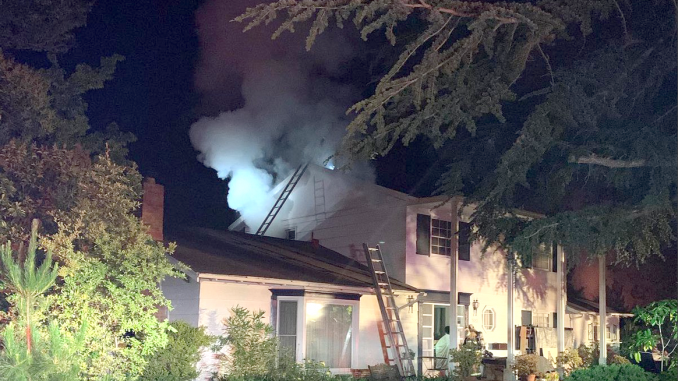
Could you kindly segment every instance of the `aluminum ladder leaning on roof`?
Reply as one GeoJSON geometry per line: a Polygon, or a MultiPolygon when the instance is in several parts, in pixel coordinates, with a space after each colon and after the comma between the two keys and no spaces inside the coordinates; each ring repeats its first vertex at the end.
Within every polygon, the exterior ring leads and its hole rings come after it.
{"type": "Polygon", "coordinates": [[[390,366],[392,361],[395,362],[401,378],[406,378],[416,376],[412,359],[399,315],[390,281],[379,245],[375,248],[371,248],[366,244],[362,244],[366,258],[367,264],[371,274],[375,291],[379,305],[388,340],[387,351],[390,347],[393,358],[388,358],[390,366]]]}
{"type": "Polygon", "coordinates": [[[255,235],[263,236],[266,232],[272,223],[293,190],[303,175],[309,164],[307,163],[299,166],[295,171],[278,198],[258,229],[255,235]]]}

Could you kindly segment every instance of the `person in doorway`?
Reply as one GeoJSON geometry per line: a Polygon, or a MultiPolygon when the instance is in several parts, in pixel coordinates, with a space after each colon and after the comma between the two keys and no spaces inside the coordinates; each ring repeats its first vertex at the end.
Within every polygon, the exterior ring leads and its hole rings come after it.
{"type": "Polygon", "coordinates": [[[436,343],[434,347],[435,364],[435,368],[439,370],[441,377],[445,376],[448,368],[448,361],[450,346],[449,325],[444,328],[445,333],[436,343]]]}

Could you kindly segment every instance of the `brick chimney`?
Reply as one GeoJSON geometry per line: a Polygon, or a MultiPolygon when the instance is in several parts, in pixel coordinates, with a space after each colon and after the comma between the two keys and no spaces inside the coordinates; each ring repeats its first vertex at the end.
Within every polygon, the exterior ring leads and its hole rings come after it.
{"type": "Polygon", "coordinates": [[[143,223],[149,226],[149,233],[155,241],[163,241],[164,203],[164,186],[156,183],[154,178],[148,176],[143,183],[143,194],[141,210],[141,218],[143,223]]]}

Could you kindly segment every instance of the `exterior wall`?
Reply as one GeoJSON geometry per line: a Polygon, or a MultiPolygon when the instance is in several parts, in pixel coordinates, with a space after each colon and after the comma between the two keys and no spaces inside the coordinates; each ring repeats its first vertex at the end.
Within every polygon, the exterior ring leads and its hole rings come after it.
{"type": "MultiPolygon", "coordinates": [[[[206,327],[207,334],[216,335],[223,335],[224,331],[223,320],[230,316],[231,308],[238,306],[244,307],[253,312],[261,310],[265,312],[264,321],[270,324],[271,294],[268,287],[261,285],[240,284],[206,280],[202,279],[198,284],[200,289],[199,306],[199,325],[206,327]]],[[[206,351],[197,366],[202,370],[199,380],[208,380],[212,373],[218,369],[219,361],[211,351],[206,351]]]]}
{"type": "MultiPolygon", "coordinates": [[[[232,307],[241,306],[253,311],[264,310],[266,322],[273,325],[271,291],[268,285],[251,285],[204,280],[188,282],[172,279],[163,283],[163,290],[174,306],[174,310],[169,313],[170,320],[185,320],[195,326],[205,326],[209,334],[222,336],[224,328],[222,321],[229,316],[232,307]]],[[[368,366],[385,363],[378,326],[382,323],[376,295],[363,295],[358,303],[357,314],[358,333],[354,336],[355,343],[352,369],[366,369],[368,366]]],[[[408,344],[411,350],[418,354],[417,341],[417,333],[418,313],[416,303],[411,310],[405,307],[400,313],[408,344]]],[[[206,350],[197,366],[203,370],[199,380],[207,380],[213,371],[218,370],[218,361],[213,353],[206,350]]],[[[408,301],[406,295],[399,295],[397,299],[397,305],[405,305],[408,301]]],[[[310,295],[306,300],[314,298],[310,295]]]]}
{"type": "Polygon", "coordinates": [[[405,213],[409,196],[374,185],[353,179],[337,171],[332,171],[315,166],[310,166],[267,232],[268,236],[286,237],[286,229],[296,230],[296,239],[308,241],[312,237],[319,240],[321,245],[363,263],[365,262],[362,244],[373,246],[380,243],[390,277],[403,280],[405,276],[405,213]]]}
{"type": "Polygon", "coordinates": [[[172,278],[168,278],[162,282],[161,286],[164,296],[171,301],[172,308],[168,313],[168,318],[170,321],[183,320],[195,327],[199,326],[199,302],[200,284],[196,282],[194,278],[189,278],[188,281],[182,279],[172,278]]]}
{"type": "MultiPolygon", "coordinates": [[[[353,367],[357,369],[366,369],[370,366],[385,363],[384,355],[379,334],[379,325],[383,324],[376,296],[372,295],[365,295],[361,298],[360,305],[360,333],[359,337],[357,362],[353,367]]],[[[419,353],[419,348],[417,347],[418,323],[418,313],[417,304],[415,303],[411,310],[407,307],[400,310],[399,314],[403,328],[406,334],[406,338],[409,349],[415,353],[419,353]]],[[[404,305],[408,302],[405,296],[396,297],[396,305],[404,305]]],[[[416,358],[413,366],[417,369],[416,358]]]]}
{"type": "MultiPolygon", "coordinates": [[[[478,309],[475,313],[469,306],[468,321],[477,330],[483,332],[485,343],[507,343],[507,298],[507,264],[503,253],[496,251],[482,253],[482,243],[474,243],[471,248],[470,261],[459,260],[457,274],[457,292],[471,294],[471,300],[478,300],[478,309]],[[493,309],[495,317],[495,326],[490,331],[484,328],[482,322],[483,311],[487,309],[493,309]]],[[[453,211],[450,203],[440,206],[438,202],[424,204],[412,205],[407,208],[406,283],[423,290],[449,292],[450,270],[450,257],[443,255],[416,255],[416,228],[417,214],[426,214],[436,219],[450,221],[453,211]]],[[[557,310],[557,278],[555,272],[537,269],[522,269],[516,276],[516,286],[514,290],[514,325],[521,325],[521,310],[532,310],[533,320],[537,313],[548,313],[551,327],[553,320],[553,315],[557,310]]],[[[464,210],[460,221],[468,221],[471,210],[464,210]]],[[[495,351],[495,355],[504,356],[506,351],[495,351]]]]}
{"type": "MultiPolygon", "coordinates": [[[[599,323],[599,315],[595,313],[568,313],[566,320],[566,325],[573,329],[574,345],[575,349],[581,345],[592,345],[595,341],[589,339],[589,325],[592,324],[598,327],[599,323]]],[[[616,325],[616,340],[608,338],[606,340],[608,345],[615,347],[620,345],[620,321],[619,316],[613,315],[607,315],[606,324],[611,327],[616,325]]]]}

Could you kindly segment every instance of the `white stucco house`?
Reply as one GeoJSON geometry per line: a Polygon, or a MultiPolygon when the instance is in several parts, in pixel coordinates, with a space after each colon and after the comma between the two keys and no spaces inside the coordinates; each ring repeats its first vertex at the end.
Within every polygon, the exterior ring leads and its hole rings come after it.
{"type": "MultiPolygon", "coordinates": [[[[321,245],[363,263],[362,244],[380,245],[384,253],[386,264],[392,276],[424,292],[418,299],[418,328],[416,345],[418,357],[434,357],[433,347],[449,320],[451,248],[457,246],[457,303],[452,312],[457,314],[459,342],[463,340],[465,328],[470,324],[483,333],[486,345],[496,356],[507,356],[507,267],[504,255],[500,252],[483,252],[481,243],[469,244],[468,238],[471,227],[468,222],[472,209],[468,207],[460,212],[453,201],[446,197],[419,198],[379,186],[353,179],[344,173],[310,165],[268,231],[266,235],[303,241],[318,239],[321,245]],[[459,235],[454,234],[458,227],[451,226],[457,215],[459,235]]],[[[555,269],[555,252],[536,259],[529,267],[518,271],[514,295],[514,322],[515,326],[526,325],[554,329],[557,321],[558,284],[555,269]]],[[[242,219],[233,223],[229,229],[237,231],[255,231],[257,226],[248,227],[242,219]]],[[[555,357],[556,350],[552,342],[540,350],[547,356],[555,357]]],[[[515,348],[520,348],[521,340],[516,340],[515,348]]]]}
{"type": "MultiPolygon", "coordinates": [[[[595,302],[572,296],[568,296],[567,311],[568,326],[573,327],[574,339],[573,343],[576,348],[583,344],[589,346],[600,341],[599,324],[599,304],[595,302]]],[[[618,349],[621,342],[621,318],[634,316],[629,313],[619,312],[607,306],[607,314],[605,335],[607,344],[614,348],[618,349]]]]}
{"type": "MultiPolygon", "coordinates": [[[[396,289],[398,305],[403,306],[401,317],[409,346],[416,356],[415,365],[421,375],[432,368],[435,342],[443,333],[452,313],[456,315],[458,342],[462,343],[466,327],[472,325],[483,334],[486,347],[497,357],[507,356],[511,339],[516,355],[529,349],[553,359],[557,353],[555,338],[558,322],[565,328],[564,341],[568,347],[590,342],[596,337],[593,328],[595,315],[589,306],[567,302],[565,280],[556,274],[557,251],[546,253],[517,270],[512,293],[513,327],[509,328],[508,268],[504,254],[498,251],[483,252],[481,243],[469,243],[471,206],[459,211],[459,200],[442,197],[419,198],[352,178],[343,173],[310,164],[264,237],[248,234],[257,230],[259,222],[253,221],[249,227],[242,218],[232,224],[229,232],[200,229],[188,229],[168,235],[166,241],[178,243],[174,258],[192,267],[187,280],[170,280],[162,283],[164,294],[172,301],[173,310],[167,313],[170,320],[185,320],[194,325],[204,325],[213,335],[223,332],[222,321],[236,305],[263,311],[283,344],[293,347],[299,361],[308,358],[325,361],[335,373],[355,372],[386,361],[379,329],[381,317],[362,249],[363,243],[381,246],[386,266],[396,289]],[[326,317],[338,313],[352,317],[341,326],[324,326],[326,317]],[[455,269],[454,306],[450,310],[450,274],[455,269]],[[564,316],[557,317],[560,303],[564,316]]],[[[611,339],[618,336],[618,317],[609,317],[611,339]]],[[[202,360],[205,365],[214,365],[214,360],[208,356],[202,360]]],[[[274,191],[280,193],[285,185],[284,179],[274,191]]],[[[539,216],[525,212],[526,219],[539,216]]]]}
{"type": "MultiPolygon", "coordinates": [[[[265,321],[274,327],[282,345],[296,354],[296,360],[311,359],[324,362],[334,373],[343,374],[385,362],[379,330],[381,317],[376,297],[373,293],[371,276],[366,266],[315,243],[257,236],[243,233],[202,229],[186,229],[168,234],[167,240],[178,244],[172,258],[192,267],[186,279],[169,279],[162,283],[163,293],[171,300],[173,309],[166,314],[170,321],[183,320],[195,326],[205,326],[211,335],[221,335],[224,330],[223,320],[229,316],[233,307],[240,306],[253,311],[263,311],[265,321]]],[[[419,290],[392,279],[398,305],[407,303],[418,295],[419,290]]],[[[410,333],[407,338],[416,344],[417,313],[406,308],[400,313],[404,329],[410,333]]],[[[213,353],[207,352],[199,365],[204,371],[201,379],[205,379],[217,368],[218,362],[213,353]]]]}

